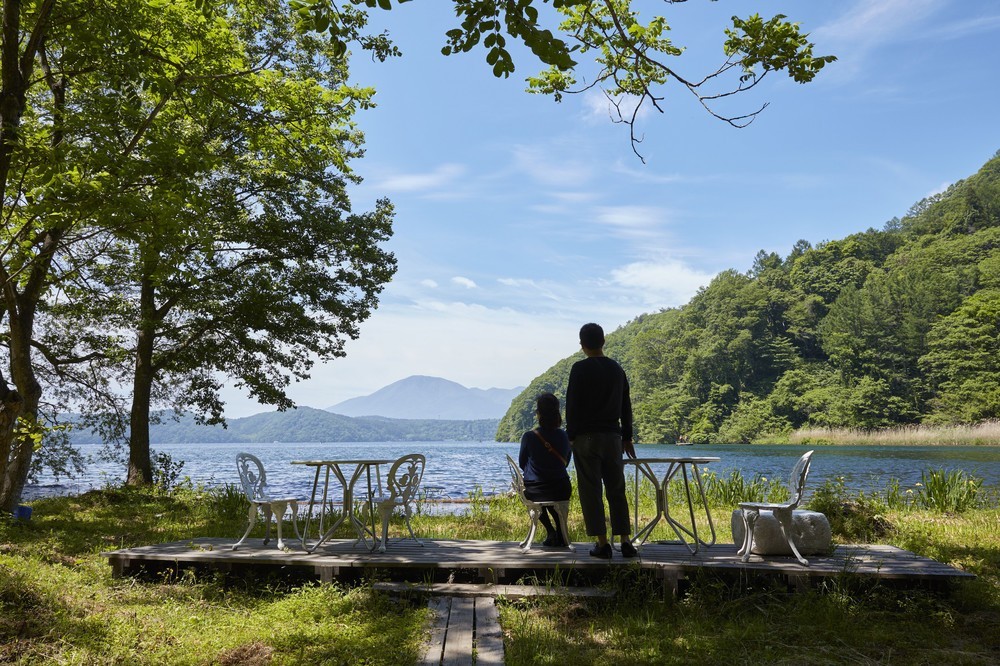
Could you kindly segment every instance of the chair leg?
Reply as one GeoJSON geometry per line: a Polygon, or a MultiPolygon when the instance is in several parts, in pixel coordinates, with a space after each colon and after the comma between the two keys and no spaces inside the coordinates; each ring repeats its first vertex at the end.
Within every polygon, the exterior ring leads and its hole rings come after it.
{"type": "Polygon", "coordinates": [[[743,545],[739,552],[742,556],[740,561],[747,562],[751,554],[753,539],[753,533],[756,522],[759,516],[759,509],[744,508],[742,511],[743,522],[745,531],[743,545]]]}
{"type": "Polygon", "coordinates": [[[575,550],[569,538],[568,531],[568,512],[569,506],[568,502],[561,502],[553,506],[559,521],[559,530],[566,547],[570,550],[575,550]]]}
{"type": "Polygon", "coordinates": [[[412,514],[410,506],[408,504],[404,506],[404,510],[405,522],[409,532],[410,536],[416,543],[422,547],[424,544],[420,540],[416,538],[411,526],[410,520],[412,514]]]}
{"type": "Polygon", "coordinates": [[[232,550],[236,551],[238,547],[244,543],[255,525],[258,510],[255,504],[251,503],[248,512],[248,526],[245,532],[238,542],[232,546],[232,550]]]}
{"type": "Polygon", "coordinates": [[[259,506],[264,515],[265,526],[265,537],[263,541],[263,545],[267,545],[270,540],[271,524],[272,514],[273,512],[270,504],[260,504],[259,506]]]}
{"type": "Polygon", "coordinates": [[[538,516],[538,509],[529,509],[529,513],[530,523],[528,535],[520,545],[523,550],[526,551],[530,550],[532,545],[537,528],[538,516]]]}
{"type": "Polygon", "coordinates": [[[272,502],[270,507],[277,523],[277,548],[284,551],[285,546],[283,541],[282,528],[283,517],[288,504],[284,502],[272,502]]]}
{"type": "Polygon", "coordinates": [[[383,554],[386,550],[388,527],[392,512],[393,507],[391,505],[387,507],[383,506],[378,507],[381,515],[382,528],[381,533],[381,540],[377,551],[383,554]]]}
{"type": "Polygon", "coordinates": [[[793,533],[793,514],[791,510],[774,511],[783,535],[796,559],[804,566],[809,566],[809,562],[800,554],[794,542],[793,533]]]}
{"type": "Polygon", "coordinates": [[[297,517],[298,510],[297,501],[293,500],[289,502],[289,506],[291,510],[292,516],[292,522],[296,537],[303,546],[304,542],[298,526],[297,517]]]}

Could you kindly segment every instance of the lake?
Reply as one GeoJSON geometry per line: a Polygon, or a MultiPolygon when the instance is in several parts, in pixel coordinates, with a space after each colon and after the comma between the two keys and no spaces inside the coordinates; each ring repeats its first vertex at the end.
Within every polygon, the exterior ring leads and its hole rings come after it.
{"type": "MultiPolygon", "coordinates": [[[[407,453],[420,452],[428,457],[423,486],[439,489],[434,494],[444,497],[464,498],[478,486],[487,494],[507,491],[510,484],[504,453],[517,458],[518,443],[473,442],[388,442],[382,443],[247,444],[241,443],[185,444],[160,444],[153,448],[169,454],[175,461],[185,461],[180,477],[189,476],[193,482],[209,486],[238,482],[234,456],[243,450],[260,457],[268,472],[269,486],[274,493],[307,497],[311,490],[312,469],[289,464],[294,459],[375,458],[394,459],[407,453]]],[[[816,446],[808,486],[814,489],[828,479],[843,476],[850,490],[884,488],[890,478],[898,479],[902,488],[910,488],[920,481],[921,472],[930,468],[959,469],[984,479],[985,486],[1000,487],[1000,447],[896,446],[816,446]]],[[[769,478],[786,480],[796,459],[808,448],[800,446],[726,445],[683,446],[637,445],[638,457],[673,455],[714,455],[722,461],[701,467],[724,477],[735,468],[749,478],[758,472],[769,478]]],[[[24,501],[46,496],[74,494],[124,480],[124,465],[94,462],[83,476],[72,480],[43,477],[25,488],[24,501]]],[[[86,456],[96,456],[99,445],[80,447],[86,456]]]]}

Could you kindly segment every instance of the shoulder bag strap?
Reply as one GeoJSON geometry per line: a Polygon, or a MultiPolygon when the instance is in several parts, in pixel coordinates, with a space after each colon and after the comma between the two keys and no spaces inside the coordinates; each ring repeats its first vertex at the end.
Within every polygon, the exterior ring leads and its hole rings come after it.
{"type": "Polygon", "coordinates": [[[539,429],[534,429],[533,432],[538,438],[550,453],[558,458],[564,467],[568,466],[568,462],[540,433],[539,429]]]}

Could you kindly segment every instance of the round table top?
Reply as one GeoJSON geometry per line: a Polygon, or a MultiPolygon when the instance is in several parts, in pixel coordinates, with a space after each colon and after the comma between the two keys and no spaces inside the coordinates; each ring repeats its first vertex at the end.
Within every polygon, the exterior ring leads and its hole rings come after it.
{"type": "Polygon", "coordinates": [[[317,466],[349,464],[356,465],[375,465],[390,464],[393,460],[381,459],[335,459],[331,460],[293,460],[290,464],[317,466]]]}
{"type": "Polygon", "coordinates": [[[700,464],[704,464],[721,461],[721,457],[711,456],[694,456],[688,455],[686,456],[670,456],[656,457],[634,458],[625,458],[625,463],[640,464],[663,464],[680,463],[685,464],[689,463],[700,464]]]}

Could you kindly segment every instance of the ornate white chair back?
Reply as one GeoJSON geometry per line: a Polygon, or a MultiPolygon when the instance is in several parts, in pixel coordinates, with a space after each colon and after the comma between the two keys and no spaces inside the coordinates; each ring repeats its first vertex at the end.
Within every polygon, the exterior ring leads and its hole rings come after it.
{"type": "Polygon", "coordinates": [[[811,450],[801,456],[793,468],[790,476],[789,483],[790,499],[788,503],[791,509],[797,508],[803,498],[804,491],[807,477],[810,470],[812,454],[815,452],[811,450]]]}
{"type": "Polygon", "coordinates": [[[509,454],[506,457],[511,477],[511,487],[523,502],[527,503],[525,495],[525,485],[522,471],[518,465],[509,454]]]}
{"type": "Polygon", "coordinates": [[[390,495],[397,504],[405,505],[410,503],[416,499],[419,488],[425,468],[425,456],[418,454],[409,454],[395,461],[389,471],[387,483],[390,495]]]}
{"type": "Polygon", "coordinates": [[[266,472],[262,463],[256,456],[248,453],[239,453],[236,458],[241,487],[248,500],[259,500],[267,496],[266,472]]]}

